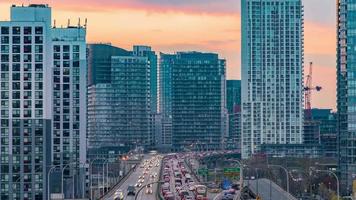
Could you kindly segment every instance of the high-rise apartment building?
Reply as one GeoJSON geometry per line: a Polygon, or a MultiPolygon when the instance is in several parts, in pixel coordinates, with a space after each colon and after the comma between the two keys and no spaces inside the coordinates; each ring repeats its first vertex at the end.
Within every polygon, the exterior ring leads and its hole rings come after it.
{"type": "MultiPolygon", "coordinates": [[[[153,117],[157,109],[152,110],[151,106],[157,105],[157,97],[153,97],[151,91],[153,89],[151,84],[155,84],[157,89],[157,81],[151,74],[151,69],[157,70],[157,59],[155,54],[150,47],[144,46],[134,46],[133,51],[129,51],[106,44],[92,44],[88,46],[89,51],[88,58],[89,65],[88,72],[89,81],[88,94],[88,144],[89,150],[92,154],[103,153],[103,149],[108,149],[126,147],[137,147],[135,146],[149,147],[154,144],[153,123],[153,117]],[[155,104],[150,100],[155,99],[155,104]]],[[[157,95],[157,92],[152,93],[157,95]]]]}
{"type": "MultiPolygon", "coordinates": [[[[52,188],[60,188],[60,184],[53,181],[55,177],[49,176],[51,181],[47,180],[48,170],[54,166],[61,170],[66,164],[84,162],[86,161],[86,62],[85,29],[81,27],[72,27],[56,29],[51,27],[51,8],[46,5],[32,4],[28,6],[11,6],[11,21],[0,22],[1,50],[0,54],[1,74],[1,145],[1,167],[0,171],[1,177],[1,199],[48,199],[47,183],[51,182],[50,192],[63,192],[52,188]]],[[[74,178],[79,182],[78,176],[74,178]]],[[[65,176],[69,175],[67,170],[65,176]]]]}
{"type": "Polygon", "coordinates": [[[355,13],[356,1],[352,0],[338,0],[337,4],[338,8],[337,40],[337,99],[338,121],[339,153],[339,168],[341,179],[341,189],[344,194],[351,194],[353,182],[356,172],[356,34],[355,36],[356,28],[355,13]]]}
{"type": "MultiPolygon", "coordinates": [[[[52,164],[66,167],[64,171],[64,187],[65,197],[72,197],[72,191],[78,198],[83,193],[82,189],[85,182],[85,164],[87,159],[86,154],[86,134],[87,128],[86,124],[87,118],[87,82],[86,43],[86,31],[85,27],[77,26],[71,26],[64,28],[52,28],[53,76],[53,97],[52,101],[53,111],[52,126],[53,132],[52,136],[53,140],[52,147],[52,164]]],[[[59,184],[54,184],[54,188],[52,193],[61,193],[59,184]]]]}
{"type": "Polygon", "coordinates": [[[224,121],[226,112],[225,111],[226,102],[225,85],[225,60],[219,58],[217,54],[210,53],[190,52],[180,52],[173,55],[161,54],[160,59],[160,96],[160,108],[163,118],[162,122],[163,126],[162,133],[168,144],[171,141],[172,149],[177,151],[186,148],[191,148],[209,150],[221,148],[223,133],[226,129],[224,121]]]}
{"type": "Polygon", "coordinates": [[[301,0],[242,0],[241,8],[242,16],[242,126],[242,157],[247,158],[254,154],[261,144],[297,144],[302,143],[303,123],[303,52],[303,6],[301,0]]]}

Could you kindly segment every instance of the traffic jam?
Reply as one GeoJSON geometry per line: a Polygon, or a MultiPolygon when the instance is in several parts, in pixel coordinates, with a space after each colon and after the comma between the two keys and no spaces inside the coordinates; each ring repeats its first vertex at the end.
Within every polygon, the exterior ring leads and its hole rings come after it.
{"type": "Polygon", "coordinates": [[[189,172],[185,165],[184,160],[176,154],[172,155],[166,156],[162,163],[163,163],[162,180],[164,182],[161,186],[161,194],[165,200],[208,200],[207,193],[207,188],[205,185],[201,185],[197,183],[189,172]]]}

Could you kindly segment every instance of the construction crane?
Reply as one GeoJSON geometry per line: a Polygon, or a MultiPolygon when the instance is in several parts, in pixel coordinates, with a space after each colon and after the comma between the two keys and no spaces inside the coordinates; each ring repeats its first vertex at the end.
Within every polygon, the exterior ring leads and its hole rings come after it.
{"type": "Polygon", "coordinates": [[[312,118],[311,113],[311,103],[312,91],[314,90],[318,92],[323,88],[320,86],[313,86],[312,81],[312,70],[313,64],[311,61],[309,64],[309,73],[306,77],[306,80],[304,88],[305,97],[304,95],[305,101],[305,117],[306,119],[310,119],[312,118]]]}

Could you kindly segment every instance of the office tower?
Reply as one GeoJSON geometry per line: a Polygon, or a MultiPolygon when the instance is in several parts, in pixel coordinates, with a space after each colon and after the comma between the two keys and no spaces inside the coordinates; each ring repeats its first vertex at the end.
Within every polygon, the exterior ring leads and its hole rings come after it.
{"type": "Polygon", "coordinates": [[[266,0],[262,1],[248,0],[242,0],[241,8],[242,14],[242,116],[242,157],[247,158],[256,152],[261,144],[302,144],[303,122],[303,80],[302,82],[303,66],[303,6],[300,0],[266,0]]]}
{"type": "Polygon", "coordinates": [[[311,112],[312,116],[312,120],[317,121],[320,123],[320,142],[322,146],[324,154],[325,157],[336,158],[338,157],[337,150],[337,113],[332,112],[331,109],[312,109],[311,112]]]}
{"type": "Polygon", "coordinates": [[[42,5],[31,5],[28,7],[23,7],[11,6],[11,17],[10,21],[4,21],[0,22],[1,50],[0,54],[1,74],[1,126],[1,145],[1,167],[0,171],[1,179],[0,185],[1,189],[1,194],[0,199],[16,199],[20,200],[25,199],[46,199],[47,172],[51,159],[51,104],[50,97],[52,93],[51,74],[52,55],[51,54],[51,10],[48,6],[42,5]]]}
{"type": "Polygon", "coordinates": [[[226,80],[227,100],[228,122],[228,135],[226,139],[227,141],[227,148],[238,149],[240,150],[241,146],[241,92],[241,80],[226,80]]]}
{"type": "Polygon", "coordinates": [[[150,47],[142,46],[135,46],[133,51],[129,51],[106,44],[92,44],[88,46],[89,51],[88,58],[88,75],[89,79],[88,96],[88,146],[90,154],[106,153],[110,150],[123,151],[128,148],[141,147],[147,148],[153,145],[152,123],[151,96],[151,64],[158,63],[154,58],[155,56],[150,47]]]}
{"type": "Polygon", "coordinates": [[[221,148],[223,133],[225,129],[223,119],[224,119],[226,102],[225,91],[225,60],[219,58],[217,54],[210,53],[190,52],[180,52],[173,55],[161,54],[160,61],[160,81],[161,91],[160,91],[161,110],[163,117],[169,117],[163,120],[171,122],[172,145],[172,149],[178,151],[187,148],[192,148],[204,150],[209,150],[221,148]]]}
{"type": "Polygon", "coordinates": [[[352,190],[353,180],[356,173],[356,114],[356,88],[354,83],[356,79],[356,70],[355,66],[356,60],[356,36],[354,33],[356,30],[356,23],[354,19],[354,8],[356,5],[356,1],[338,0],[337,4],[338,8],[337,40],[337,100],[338,120],[339,164],[339,168],[341,179],[341,185],[342,193],[348,195],[352,190]]]}
{"type": "MultiPolygon", "coordinates": [[[[72,197],[73,193],[76,197],[80,197],[83,193],[82,188],[85,183],[86,151],[86,133],[87,127],[86,123],[87,119],[87,82],[86,43],[86,27],[80,26],[71,26],[64,28],[52,28],[53,64],[53,120],[52,127],[53,131],[52,162],[53,165],[59,165],[65,168],[64,173],[64,189],[65,197],[72,197]]],[[[60,184],[55,184],[52,193],[61,193],[60,188],[60,184]]],[[[54,177],[61,177],[61,173],[55,176],[55,172],[53,175],[53,181],[58,180],[54,177]]]]}

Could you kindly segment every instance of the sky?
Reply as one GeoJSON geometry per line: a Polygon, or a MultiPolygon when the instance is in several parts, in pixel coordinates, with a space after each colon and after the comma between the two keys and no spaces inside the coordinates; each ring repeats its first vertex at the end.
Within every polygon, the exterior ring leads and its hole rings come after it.
{"type": "MultiPolygon", "coordinates": [[[[46,3],[52,8],[52,18],[56,20],[56,26],[66,26],[69,18],[71,25],[77,25],[80,17],[82,24],[87,18],[87,42],[92,43],[103,42],[131,50],[132,45],[150,45],[157,52],[173,53],[179,51],[188,51],[193,50],[207,52],[217,52],[223,58],[227,59],[227,79],[241,79],[240,38],[240,0],[0,0],[0,21],[9,20],[9,9],[12,4],[46,3]]],[[[305,16],[305,74],[307,74],[309,62],[313,61],[313,84],[323,87],[322,91],[313,93],[311,106],[321,108],[331,108],[335,109],[336,105],[336,0],[303,0],[305,16]]]]}

